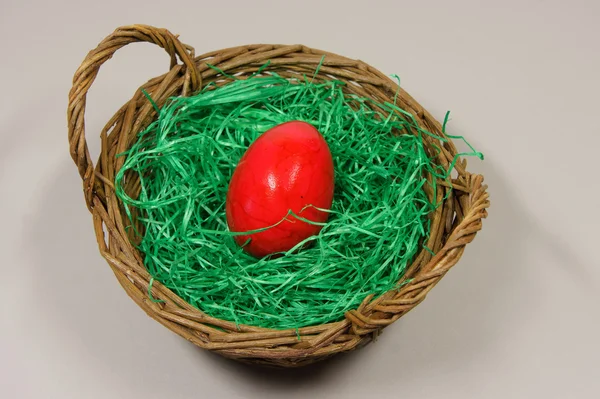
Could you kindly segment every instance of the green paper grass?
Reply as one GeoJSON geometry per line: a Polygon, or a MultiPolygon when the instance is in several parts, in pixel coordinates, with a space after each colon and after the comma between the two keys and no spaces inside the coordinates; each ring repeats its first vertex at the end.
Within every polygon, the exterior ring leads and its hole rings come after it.
{"type": "Polygon", "coordinates": [[[316,83],[308,79],[290,80],[271,74],[233,81],[220,88],[209,86],[193,97],[170,99],[159,112],[158,119],[142,132],[126,155],[126,159],[116,178],[116,191],[131,218],[131,210],[137,208],[141,225],[139,249],[143,254],[145,265],[153,279],[161,282],[189,303],[211,316],[241,324],[278,329],[297,328],[342,320],[345,311],[356,308],[369,293],[379,295],[398,286],[399,280],[429,234],[428,214],[436,208],[423,191],[426,183],[435,191],[435,178],[430,184],[425,177],[429,174],[445,179],[450,173],[435,165],[423,146],[423,135],[432,135],[419,127],[413,117],[392,104],[374,104],[371,100],[343,94],[343,82],[333,81],[316,83]],[[291,120],[301,120],[312,124],[322,133],[330,147],[334,162],[336,182],[334,199],[329,220],[318,235],[307,239],[314,244],[308,249],[292,250],[276,258],[254,259],[235,244],[226,222],[225,203],[229,180],[239,159],[257,136],[274,126],[291,120]],[[125,193],[124,186],[131,173],[139,175],[141,189],[136,199],[125,193]]]}

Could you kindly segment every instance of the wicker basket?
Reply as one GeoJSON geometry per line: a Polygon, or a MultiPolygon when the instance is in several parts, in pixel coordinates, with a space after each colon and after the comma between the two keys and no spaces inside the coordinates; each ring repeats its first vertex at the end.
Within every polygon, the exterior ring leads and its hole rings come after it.
{"type": "MultiPolygon", "coordinates": [[[[466,172],[466,161],[462,159],[456,164],[457,177],[453,179],[453,190],[432,216],[431,235],[427,244],[434,251],[435,256],[424,250],[419,253],[403,278],[413,279],[399,291],[392,291],[378,298],[367,297],[357,309],[347,312],[343,321],[295,330],[272,330],[250,326],[237,326],[231,322],[212,318],[187,303],[157,281],[152,286],[152,295],[163,301],[158,303],[150,300],[148,292],[150,277],[143,264],[142,257],[131,243],[125,228],[127,218],[114,192],[113,183],[116,171],[123,165],[123,159],[114,156],[130,146],[136,134],[156,117],[154,109],[140,90],[136,91],[134,97],[120,108],[101,132],[101,154],[97,163],[93,164],[86,142],[84,119],[87,93],[103,64],[121,47],[134,42],[151,42],[161,47],[171,56],[170,70],[165,74],[152,79],[142,86],[160,106],[171,96],[188,96],[210,82],[224,84],[229,81],[205,64],[211,64],[230,74],[251,74],[267,61],[271,62],[269,68],[286,77],[313,74],[324,53],[326,57],[318,76],[323,79],[334,78],[349,82],[346,91],[381,101],[392,101],[399,87],[381,72],[363,62],[299,45],[249,45],[216,51],[195,57],[193,48],[180,42],[176,36],[164,29],[141,25],[120,27],[89,53],[75,74],[68,107],[68,135],[71,155],[83,180],[84,198],[91,213],[100,252],[129,296],[150,316],[171,330],[202,348],[245,362],[291,367],[315,362],[339,353],[353,350],[373,340],[382,330],[419,304],[462,255],[466,245],[473,240],[487,214],[489,203],[483,176],[466,172]]],[[[408,94],[400,89],[396,104],[414,115],[422,127],[442,136],[440,124],[408,94]]],[[[436,161],[447,167],[457,151],[452,141],[437,145],[441,150],[436,161]]],[[[428,137],[426,146],[433,146],[436,141],[428,137]]]]}

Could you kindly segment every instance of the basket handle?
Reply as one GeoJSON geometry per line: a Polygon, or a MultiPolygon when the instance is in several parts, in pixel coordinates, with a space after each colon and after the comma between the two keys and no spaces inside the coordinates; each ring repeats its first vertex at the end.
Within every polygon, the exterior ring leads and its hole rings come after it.
{"type": "Polygon", "coordinates": [[[193,48],[180,42],[177,36],[165,29],[144,25],[132,25],[117,28],[114,32],[105,38],[96,48],[89,52],[74,75],[72,88],[69,93],[69,100],[67,113],[68,135],[71,156],[77,167],[83,182],[85,196],[88,207],[92,208],[92,197],[95,180],[94,167],[88,148],[85,135],[85,111],[87,94],[95,79],[101,66],[112,57],[117,50],[131,43],[138,42],[148,42],[158,45],[168,53],[171,59],[170,68],[177,66],[177,56],[185,66],[185,73],[189,75],[189,79],[193,92],[201,87],[201,76],[195,65],[193,48]]]}

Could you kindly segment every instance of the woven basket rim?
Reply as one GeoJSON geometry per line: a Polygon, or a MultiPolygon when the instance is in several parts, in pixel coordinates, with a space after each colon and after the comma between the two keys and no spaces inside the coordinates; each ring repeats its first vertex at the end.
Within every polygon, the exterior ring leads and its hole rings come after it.
{"type": "MultiPolygon", "coordinates": [[[[225,84],[226,80],[206,64],[212,65],[227,73],[253,73],[268,60],[270,69],[287,78],[310,73],[320,64],[319,76],[353,83],[345,86],[349,92],[379,100],[395,99],[400,108],[411,113],[422,127],[444,138],[441,124],[413,98],[388,77],[364,62],[302,45],[258,44],[231,47],[196,56],[193,47],[184,44],[168,30],[145,25],[132,25],[118,28],[88,54],[74,75],[67,113],[70,153],[82,179],[85,202],[93,216],[94,228],[100,252],[129,296],[151,317],[176,333],[200,347],[240,361],[276,366],[293,367],[312,363],[336,354],[353,350],[370,342],[384,329],[423,301],[428,293],[461,257],[467,244],[475,238],[490,205],[486,186],[481,175],[468,173],[466,160],[460,158],[455,167],[458,176],[452,179],[452,189],[446,199],[441,196],[450,188],[447,182],[437,181],[444,190],[439,190],[438,198],[443,203],[432,215],[431,232],[427,245],[436,255],[422,249],[400,281],[411,279],[408,283],[379,297],[367,296],[358,308],[347,312],[342,321],[298,329],[276,330],[240,325],[211,317],[187,303],[159,282],[152,281],[142,262],[142,257],[132,245],[125,227],[121,205],[114,192],[114,177],[124,160],[115,156],[131,145],[133,137],[157,116],[140,89],[116,112],[101,132],[101,153],[97,162],[93,163],[88,149],[85,132],[85,109],[87,93],[103,64],[119,49],[133,42],[150,42],[162,47],[171,57],[169,72],[150,80],[141,86],[160,106],[170,97],[176,95],[189,96],[209,83],[225,84]]],[[[447,167],[458,151],[449,138],[445,143],[437,142],[439,164],[447,167]]],[[[428,136],[426,145],[436,144],[436,140],[428,136]]]]}

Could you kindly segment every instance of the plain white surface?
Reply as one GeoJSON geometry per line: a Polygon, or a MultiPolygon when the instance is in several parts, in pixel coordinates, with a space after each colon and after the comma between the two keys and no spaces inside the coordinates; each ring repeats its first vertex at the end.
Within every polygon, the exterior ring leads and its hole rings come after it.
{"type": "MultiPolygon", "coordinates": [[[[600,86],[600,1],[554,1],[305,1],[298,3],[255,1],[206,2],[200,1],[2,1],[0,5],[0,88],[0,186],[2,207],[0,305],[0,396],[8,398],[307,398],[401,397],[406,398],[600,398],[600,301],[598,177],[600,86]],[[471,170],[485,174],[493,202],[484,228],[456,268],[449,273],[422,304],[383,333],[379,341],[358,352],[307,370],[283,372],[256,370],[201,352],[151,319],[128,298],[97,251],[91,219],[85,207],[77,171],[68,154],[66,119],[67,94],[72,76],[86,53],[117,26],[140,22],[168,28],[196,49],[196,53],[247,43],[299,43],[362,59],[389,74],[400,74],[403,86],[440,120],[448,108],[452,111],[450,133],[463,134],[486,156],[485,162],[471,161],[471,170]]],[[[90,147],[97,154],[99,129],[142,81],[167,71],[169,58],[157,47],[139,44],[125,47],[102,69],[89,97],[87,120],[90,147]]]]}

